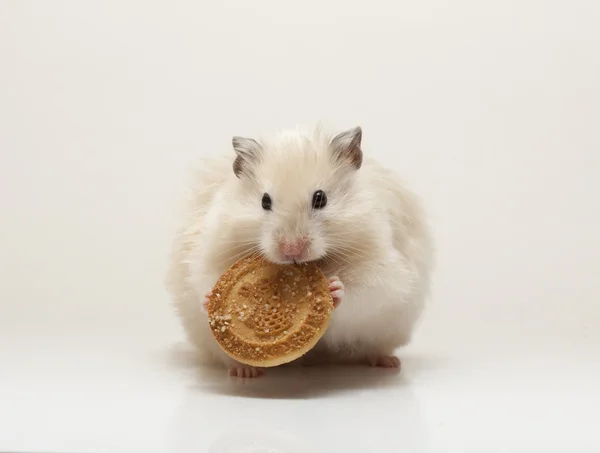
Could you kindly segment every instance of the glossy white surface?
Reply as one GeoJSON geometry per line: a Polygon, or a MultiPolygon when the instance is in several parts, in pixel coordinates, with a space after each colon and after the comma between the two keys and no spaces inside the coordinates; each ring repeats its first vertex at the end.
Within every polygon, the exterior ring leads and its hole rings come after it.
{"type": "Polygon", "coordinates": [[[600,86],[600,4],[594,1],[414,2],[304,2],[293,5],[277,1],[184,2],[110,1],[92,3],[62,0],[50,2],[1,2],[0,11],[0,451],[45,452],[334,452],[599,451],[598,412],[600,405],[600,202],[600,86]],[[439,252],[433,299],[411,347],[402,352],[402,373],[364,368],[281,369],[253,382],[229,378],[224,371],[195,369],[180,343],[182,336],[162,286],[178,200],[197,154],[226,148],[232,134],[248,134],[334,118],[336,127],[364,126],[364,149],[397,169],[428,204],[439,252]]]}
{"type": "Polygon", "coordinates": [[[144,343],[132,340],[117,341],[114,329],[110,336],[71,331],[60,340],[56,332],[27,339],[16,335],[3,339],[1,349],[2,367],[0,444],[5,451],[55,451],[78,452],[110,451],[311,452],[346,451],[391,451],[400,447],[415,451],[587,451],[600,447],[595,413],[600,403],[597,339],[579,339],[572,331],[548,350],[532,350],[526,337],[509,347],[490,346],[489,338],[475,337],[481,351],[450,341],[447,346],[407,352],[402,373],[368,368],[299,369],[277,370],[258,380],[230,379],[223,370],[199,370],[164,359],[165,334],[144,343]]]}

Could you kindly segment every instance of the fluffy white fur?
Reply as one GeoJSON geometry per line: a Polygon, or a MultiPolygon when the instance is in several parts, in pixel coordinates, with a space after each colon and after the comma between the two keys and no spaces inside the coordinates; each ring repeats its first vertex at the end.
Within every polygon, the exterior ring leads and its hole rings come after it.
{"type": "MultiPolygon", "coordinates": [[[[284,262],[277,246],[280,239],[306,238],[310,243],[303,260],[317,260],[328,277],[336,274],[345,285],[345,296],[339,308],[334,312],[327,333],[308,357],[330,360],[366,360],[372,357],[390,355],[399,347],[408,343],[428,295],[432,258],[432,246],[419,199],[405,188],[393,172],[366,157],[358,170],[343,150],[336,158],[331,138],[318,129],[312,137],[296,131],[280,133],[270,140],[237,142],[238,154],[242,160],[243,172],[236,177],[232,168],[235,153],[203,159],[187,207],[183,226],[176,238],[168,279],[168,287],[189,339],[207,359],[228,361],[213,339],[202,307],[203,297],[225,270],[238,259],[249,254],[261,254],[275,262],[284,262]],[[312,194],[317,190],[324,190],[329,201],[323,210],[311,209],[312,194]],[[272,197],[272,211],[262,210],[261,199],[265,192],[272,197]]],[[[348,145],[352,135],[348,137],[338,136],[337,148],[348,145]]]]}

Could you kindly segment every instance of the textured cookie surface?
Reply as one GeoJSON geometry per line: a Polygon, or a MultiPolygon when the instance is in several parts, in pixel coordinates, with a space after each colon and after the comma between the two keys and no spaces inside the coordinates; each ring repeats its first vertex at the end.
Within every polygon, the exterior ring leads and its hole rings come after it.
{"type": "Polygon", "coordinates": [[[229,356],[242,363],[260,367],[272,367],[295,360],[310,350],[325,332],[333,309],[333,300],[330,294],[328,281],[315,264],[277,265],[258,258],[247,258],[237,262],[222,275],[213,289],[208,308],[211,331],[219,345],[229,356]]]}

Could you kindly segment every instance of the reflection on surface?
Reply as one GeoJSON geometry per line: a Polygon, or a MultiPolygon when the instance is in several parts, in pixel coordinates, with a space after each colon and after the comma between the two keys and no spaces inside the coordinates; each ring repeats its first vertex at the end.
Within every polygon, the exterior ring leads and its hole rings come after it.
{"type": "Polygon", "coordinates": [[[417,402],[411,390],[410,383],[402,374],[394,371],[361,367],[320,367],[310,368],[290,367],[273,369],[263,378],[250,380],[229,377],[223,369],[206,368],[190,370],[190,386],[185,394],[172,433],[178,451],[209,451],[213,453],[247,453],[251,452],[290,453],[392,451],[400,449],[413,452],[425,451],[424,432],[417,402]]]}
{"type": "Polygon", "coordinates": [[[307,447],[303,441],[289,431],[285,431],[278,429],[267,429],[263,426],[249,426],[245,425],[234,426],[215,439],[210,445],[209,453],[311,453],[315,451],[307,447]]]}
{"type": "Polygon", "coordinates": [[[378,369],[366,367],[336,366],[314,367],[290,367],[267,369],[267,375],[258,379],[242,379],[238,378],[224,379],[226,373],[223,369],[215,368],[201,368],[197,370],[197,380],[194,386],[199,390],[221,395],[265,399],[296,399],[319,398],[347,393],[363,389],[382,389],[388,387],[401,387],[405,385],[402,375],[398,370],[390,369],[378,369]]]}

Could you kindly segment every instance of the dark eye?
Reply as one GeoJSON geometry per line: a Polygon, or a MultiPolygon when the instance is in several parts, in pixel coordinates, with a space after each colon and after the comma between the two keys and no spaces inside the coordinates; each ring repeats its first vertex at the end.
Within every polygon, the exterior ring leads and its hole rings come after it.
{"type": "Polygon", "coordinates": [[[327,199],[326,195],[322,190],[318,190],[313,194],[312,203],[312,207],[315,209],[321,209],[325,207],[327,203],[327,199]]]}
{"type": "Polygon", "coordinates": [[[262,208],[265,210],[270,211],[272,207],[272,202],[271,198],[268,193],[265,193],[262,198],[262,208]]]}

